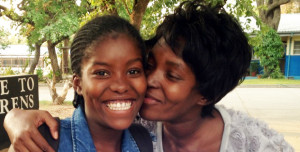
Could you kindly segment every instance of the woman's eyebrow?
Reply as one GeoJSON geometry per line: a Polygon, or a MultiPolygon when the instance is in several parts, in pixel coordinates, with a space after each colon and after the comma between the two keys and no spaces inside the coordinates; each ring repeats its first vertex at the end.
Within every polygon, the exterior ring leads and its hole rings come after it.
{"type": "Polygon", "coordinates": [[[177,68],[175,69],[183,70],[183,65],[180,63],[175,62],[171,61],[166,61],[166,65],[171,66],[177,68]]]}

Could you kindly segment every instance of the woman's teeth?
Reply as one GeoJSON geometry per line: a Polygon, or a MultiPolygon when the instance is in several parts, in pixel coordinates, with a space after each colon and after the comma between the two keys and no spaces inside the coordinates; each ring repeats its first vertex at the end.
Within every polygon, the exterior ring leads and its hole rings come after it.
{"type": "Polygon", "coordinates": [[[124,101],[120,102],[116,101],[111,101],[106,104],[109,109],[114,110],[126,110],[130,109],[130,108],[132,104],[130,101],[124,101]]]}

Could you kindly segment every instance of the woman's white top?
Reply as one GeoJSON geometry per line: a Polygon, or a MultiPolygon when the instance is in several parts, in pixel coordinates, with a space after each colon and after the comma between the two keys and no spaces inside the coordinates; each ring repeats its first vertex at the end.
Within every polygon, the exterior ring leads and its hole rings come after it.
{"type": "MultiPolygon", "coordinates": [[[[242,112],[231,110],[233,109],[228,109],[223,106],[217,105],[216,108],[220,113],[223,119],[224,123],[224,128],[222,140],[220,150],[220,152],[294,152],[293,148],[284,140],[283,136],[274,130],[270,129],[267,124],[254,118],[250,117],[246,114],[242,112]]],[[[154,142],[154,152],[163,152],[162,137],[162,129],[163,127],[161,122],[157,122],[156,126],[156,130],[154,129],[153,133],[156,134],[156,142],[154,142]]]]}

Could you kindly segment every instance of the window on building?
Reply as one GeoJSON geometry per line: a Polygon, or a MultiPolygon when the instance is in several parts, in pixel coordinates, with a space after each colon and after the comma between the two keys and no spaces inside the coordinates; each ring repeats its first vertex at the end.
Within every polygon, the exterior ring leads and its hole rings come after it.
{"type": "Polygon", "coordinates": [[[300,55],[300,41],[294,41],[294,54],[296,54],[300,55]]]}
{"type": "Polygon", "coordinates": [[[20,59],[14,59],[14,65],[13,66],[17,67],[18,65],[18,60],[20,59]]]}

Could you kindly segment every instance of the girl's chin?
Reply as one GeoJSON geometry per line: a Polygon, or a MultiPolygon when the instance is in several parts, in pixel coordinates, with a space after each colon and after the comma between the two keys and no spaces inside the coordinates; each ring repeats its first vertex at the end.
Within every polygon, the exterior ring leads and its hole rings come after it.
{"type": "Polygon", "coordinates": [[[133,120],[129,120],[127,121],[121,120],[123,121],[118,121],[114,123],[114,121],[111,125],[110,123],[110,127],[116,130],[121,130],[119,131],[123,130],[128,129],[133,122],[133,120]]]}

